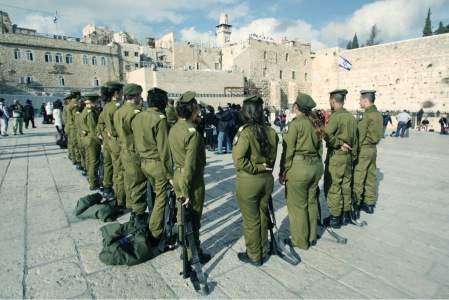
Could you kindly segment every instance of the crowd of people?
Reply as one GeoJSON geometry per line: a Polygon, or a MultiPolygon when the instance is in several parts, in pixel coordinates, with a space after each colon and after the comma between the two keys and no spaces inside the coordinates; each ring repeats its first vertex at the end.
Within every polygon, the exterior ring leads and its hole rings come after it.
{"type": "MultiPolygon", "coordinates": [[[[270,256],[268,241],[268,206],[273,190],[274,180],[273,171],[276,160],[279,137],[270,124],[269,111],[263,107],[263,99],[257,95],[245,99],[242,106],[230,104],[215,111],[213,107],[199,103],[194,92],[186,92],[174,103],[162,89],[152,88],[143,99],[142,88],[135,84],[123,85],[117,82],[108,82],[101,90],[101,94],[82,94],[75,90],[66,98],[63,114],[68,143],[68,154],[74,165],[86,175],[91,190],[103,189],[103,195],[117,207],[128,208],[131,212],[129,222],[136,228],[146,230],[149,243],[156,246],[163,238],[164,221],[167,199],[167,186],[172,186],[178,200],[178,214],[184,205],[193,211],[192,228],[201,263],[207,262],[211,256],[201,249],[200,236],[201,219],[205,195],[204,170],[206,163],[206,149],[220,153],[231,153],[236,170],[236,198],[242,214],[246,251],[237,254],[242,262],[261,266],[270,256]],[[147,183],[149,181],[154,198],[150,217],[146,216],[147,203],[146,199],[147,183]],[[103,168],[103,178],[99,177],[99,168],[103,168]],[[100,167],[100,152],[104,163],[100,167]]],[[[360,105],[365,111],[362,120],[358,122],[344,107],[347,90],[337,90],[330,93],[329,103],[333,112],[324,126],[325,117],[313,109],[317,106],[311,96],[301,93],[292,106],[292,121],[284,125],[279,180],[285,186],[291,238],[286,241],[295,247],[306,250],[317,243],[318,200],[319,192],[318,183],[324,173],[324,189],[330,213],[324,224],[335,229],[356,222],[362,211],[373,214],[377,200],[376,181],[376,146],[383,136],[383,118],[374,105],[376,91],[361,91],[360,105]],[[324,140],[328,148],[324,167],[322,161],[324,140]]]]}

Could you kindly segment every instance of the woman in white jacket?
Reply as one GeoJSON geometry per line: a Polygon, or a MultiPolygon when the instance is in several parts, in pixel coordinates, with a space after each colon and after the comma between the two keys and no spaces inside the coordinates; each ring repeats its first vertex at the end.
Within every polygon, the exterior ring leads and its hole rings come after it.
{"type": "Polygon", "coordinates": [[[63,106],[61,101],[60,100],[56,100],[58,101],[55,101],[52,111],[52,115],[54,120],[54,124],[59,134],[63,132],[63,123],[62,114],[63,106]]]}

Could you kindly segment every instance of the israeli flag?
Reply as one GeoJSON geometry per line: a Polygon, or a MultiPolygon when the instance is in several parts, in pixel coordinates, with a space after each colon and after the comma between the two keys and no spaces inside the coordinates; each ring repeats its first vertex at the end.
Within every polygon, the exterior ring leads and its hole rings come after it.
{"type": "Polygon", "coordinates": [[[350,71],[352,69],[352,65],[348,60],[341,56],[339,56],[338,61],[338,66],[346,70],[350,71]]]}

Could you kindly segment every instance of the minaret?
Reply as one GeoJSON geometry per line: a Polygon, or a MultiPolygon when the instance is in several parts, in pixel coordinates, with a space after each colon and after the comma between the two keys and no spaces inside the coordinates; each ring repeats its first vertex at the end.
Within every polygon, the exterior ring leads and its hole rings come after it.
{"type": "Polygon", "coordinates": [[[217,29],[216,34],[216,38],[217,46],[221,48],[223,48],[226,44],[230,42],[231,32],[231,25],[229,25],[228,20],[228,15],[226,14],[221,14],[219,20],[219,25],[216,26],[217,29]]]}

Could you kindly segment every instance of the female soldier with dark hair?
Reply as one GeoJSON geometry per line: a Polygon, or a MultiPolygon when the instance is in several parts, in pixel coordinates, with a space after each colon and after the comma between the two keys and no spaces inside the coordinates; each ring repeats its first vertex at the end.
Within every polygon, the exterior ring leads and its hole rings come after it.
{"type": "Polygon", "coordinates": [[[123,85],[119,82],[111,81],[105,84],[101,89],[101,97],[103,102],[105,103],[100,118],[104,124],[104,128],[99,128],[101,132],[100,133],[103,139],[103,148],[104,176],[103,183],[105,196],[110,200],[114,198],[114,191],[115,193],[116,205],[124,207],[126,200],[124,187],[123,170],[120,157],[120,146],[117,133],[114,127],[113,117],[115,112],[121,105],[123,85]]]}
{"type": "Polygon", "coordinates": [[[312,110],[316,105],[313,99],[308,94],[302,94],[297,97],[296,101],[293,105],[292,112],[295,116],[286,128],[286,131],[283,137],[283,150],[281,158],[279,181],[286,184],[286,193],[288,213],[290,222],[290,228],[293,245],[298,248],[305,249],[316,244],[317,234],[317,221],[318,217],[317,194],[319,180],[323,174],[323,164],[321,159],[322,153],[322,140],[324,132],[321,122],[312,110]]]}
{"type": "MultiPolygon", "coordinates": [[[[198,132],[195,121],[200,113],[199,106],[195,97],[196,93],[188,91],[183,94],[177,102],[176,109],[178,120],[174,126],[170,129],[169,136],[169,144],[172,157],[175,168],[173,179],[173,185],[177,198],[182,201],[177,204],[191,207],[192,214],[191,217],[194,237],[199,254],[200,263],[205,263],[210,260],[210,255],[206,254],[201,251],[200,244],[199,233],[205,195],[204,170],[206,159],[204,141],[202,135],[198,132]]],[[[178,205],[178,220],[181,220],[181,209],[178,205]]]]}
{"type": "Polygon", "coordinates": [[[246,246],[246,252],[238,253],[238,258],[243,262],[258,266],[262,265],[268,258],[269,254],[268,239],[268,229],[269,217],[268,204],[273,190],[274,180],[272,174],[273,167],[276,159],[278,139],[276,132],[270,127],[266,125],[263,107],[263,100],[258,96],[254,96],[244,100],[243,105],[242,113],[244,120],[244,125],[240,127],[234,139],[232,155],[237,172],[236,187],[236,194],[238,203],[242,214],[244,235],[246,246]]]}

